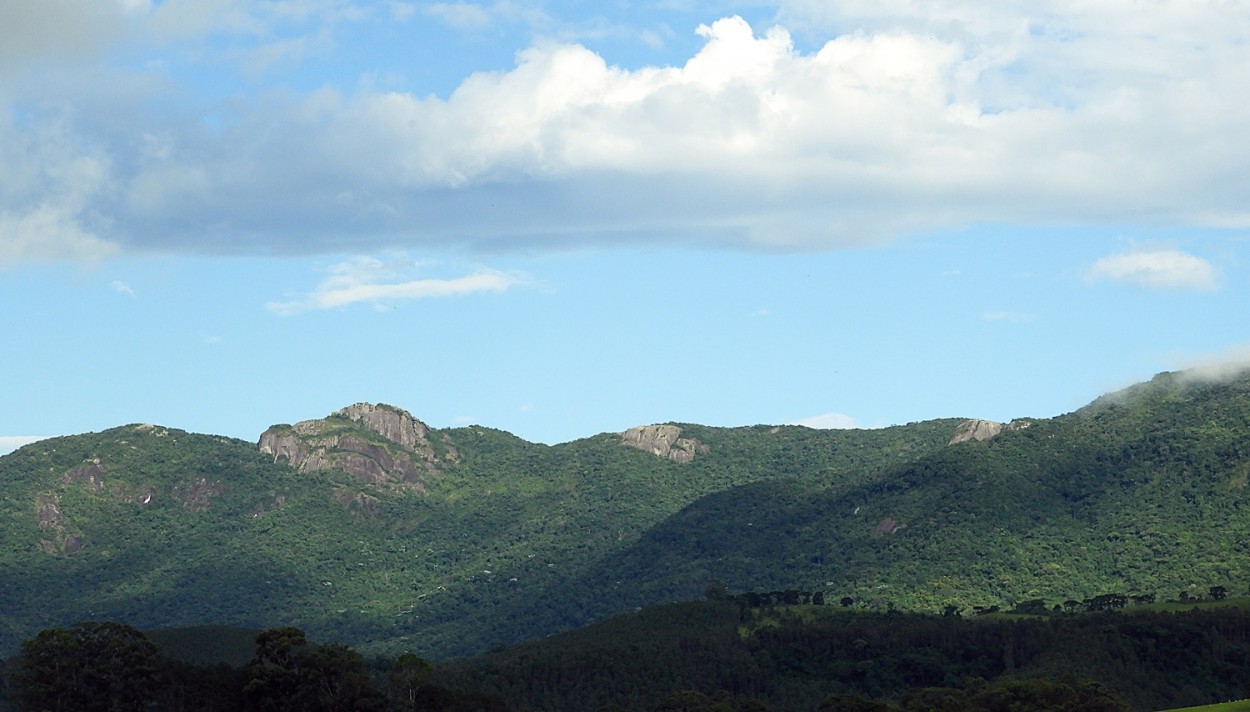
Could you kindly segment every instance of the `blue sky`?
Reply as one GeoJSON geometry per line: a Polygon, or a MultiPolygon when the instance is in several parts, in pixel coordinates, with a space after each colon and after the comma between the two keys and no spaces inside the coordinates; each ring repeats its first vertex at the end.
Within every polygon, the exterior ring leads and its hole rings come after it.
{"type": "Polygon", "coordinates": [[[1246,360],[1250,353],[1250,104],[1250,2],[1069,3],[875,2],[405,2],[190,0],[22,0],[0,4],[0,307],[6,343],[0,354],[0,453],[36,438],[142,422],[253,439],[269,424],[319,417],[355,401],[392,402],[437,428],[476,422],[550,444],[657,421],[871,427],[938,417],[1052,417],[1159,371],[1246,360]]]}

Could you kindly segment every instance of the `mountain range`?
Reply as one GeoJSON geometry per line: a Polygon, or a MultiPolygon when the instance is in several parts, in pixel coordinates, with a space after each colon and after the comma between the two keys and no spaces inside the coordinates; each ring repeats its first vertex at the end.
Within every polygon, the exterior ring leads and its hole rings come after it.
{"type": "Polygon", "coordinates": [[[343,641],[365,651],[411,650],[435,659],[464,655],[568,629],[652,603],[701,597],[710,584],[733,592],[800,589],[867,610],[970,611],[1039,600],[1050,606],[1109,593],[1174,597],[1219,585],[1238,592],[1250,584],[1246,561],[1249,526],[1243,508],[1250,479],[1250,375],[1213,380],[1185,372],[1164,374],[1059,417],[1019,419],[1005,425],[956,417],[872,430],[816,430],[798,426],[711,427],[676,423],[646,426],[547,447],[486,427],[431,429],[401,407],[355,404],[321,419],[272,426],[254,442],[142,424],[40,441],[0,458],[0,655],[43,628],[85,620],[114,619],[145,628],[194,625],[299,626],[318,639],[343,641]]]}

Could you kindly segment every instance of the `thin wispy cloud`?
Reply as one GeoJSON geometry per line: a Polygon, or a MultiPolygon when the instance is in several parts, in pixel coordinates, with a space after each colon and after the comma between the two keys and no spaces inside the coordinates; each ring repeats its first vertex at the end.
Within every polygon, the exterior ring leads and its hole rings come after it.
{"type": "Polygon", "coordinates": [[[790,424],[804,426],[815,429],[858,429],[862,427],[852,416],[836,412],[830,412],[794,421],[790,424]]]}
{"type": "Polygon", "coordinates": [[[133,289],[126,283],[120,280],[115,280],[111,282],[110,287],[116,292],[132,298],[136,298],[136,295],[133,289]]]}
{"type": "Polygon", "coordinates": [[[11,436],[0,436],[0,455],[7,454],[24,446],[30,444],[46,439],[53,436],[25,435],[13,435],[11,436]]]}
{"type": "Polygon", "coordinates": [[[480,5],[471,3],[431,3],[423,6],[422,11],[426,14],[456,29],[482,29],[492,24],[493,16],[486,8],[480,5]]]}
{"type": "Polygon", "coordinates": [[[481,269],[465,276],[450,278],[412,278],[414,272],[423,268],[423,264],[404,257],[387,260],[369,257],[362,257],[335,265],[330,269],[331,275],[310,292],[291,300],[270,302],[265,307],[279,316],[290,316],[309,311],[335,309],[364,304],[379,308],[402,302],[440,297],[461,296],[486,292],[503,292],[529,281],[524,276],[491,269],[481,269]]]}
{"type": "Polygon", "coordinates": [[[1181,289],[1211,291],[1218,288],[1218,274],[1216,268],[1207,260],[1179,250],[1144,250],[1115,254],[1098,259],[1085,274],[1089,281],[1110,281],[1154,289],[1181,289]]]}
{"type": "Polygon", "coordinates": [[[982,313],[982,319],[987,321],[996,322],[1023,323],[1028,322],[1033,320],[1034,316],[1028,313],[1016,311],[1002,310],[990,311],[982,313]]]}

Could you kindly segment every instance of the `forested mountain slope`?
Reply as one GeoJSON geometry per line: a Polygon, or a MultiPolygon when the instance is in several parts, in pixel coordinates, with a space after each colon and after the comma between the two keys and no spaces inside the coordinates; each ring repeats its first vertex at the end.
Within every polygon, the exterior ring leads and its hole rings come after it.
{"type": "Polygon", "coordinates": [[[466,653],[580,624],[584,614],[540,607],[554,591],[594,600],[599,592],[575,590],[604,556],[635,542],[644,531],[700,497],[739,484],[779,477],[837,479],[862,485],[887,466],[944,446],[960,421],[937,421],[875,431],[817,431],[799,427],[723,429],[664,425],[547,447],[484,427],[432,430],[397,408],[357,405],[323,420],[273,427],[257,444],[151,425],[129,425],[101,432],[40,441],[0,459],[0,471],[0,651],[43,628],[88,619],[114,619],[147,628],[208,623],[251,626],[300,625],[322,640],[341,640],[361,647],[411,648],[431,657],[466,653]],[[538,615],[511,616],[515,610],[540,611],[538,615]]]}
{"type": "Polygon", "coordinates": [[[835,600],[850,595],[861,605],[937,611],[954,604],[968,610],[1041,598],[1052,604],[1113,592],[1175,598],[1183,591],[1204,594],[1213,584],[1243,591],[1250,579],[1250,377],[1216,382],[1165,373],[1150,382],[1101,398],[1077,412],[1048,420],[1019,421],[992,438],[940,448],[862,484],[812,478],[751,483],[705,497],[646,532],[637,543],[609,556],[594,586],[622,579],[654,600],[691,598],[711,576],[734,590],[816,587],[835,600]]]}
{"type": "Polygon", "coordinates": [[[1185,374],[1165,374],[1067,415],[998,425],[951,419],[876,430],[820,431],[799,427],[713,428],[687,424],[643,427],[554,446],[537,445],[486,427],[432,430],[399,408],[356,404],[324,419],[273,427],[254,443],[142,424],[42,441],[0,458],[0,651],[46,627],[88,619],[114,619],[145,628],[208,623],[257,627],[298,625],[320,640],[341,640],[366,651],[408,649],[433,658],[459,655],[575,627],[641,605],[700,596],[710,578],[734,591],[794,589],[823,592],[830,602],[851,597],[859,607],[929,610],[1001,606],[1041,598],[1050,605],[1111,592],[1171,597],[1220,585],[1238,593],[1246,587],[1250,519],[1244,511],[1250,479],[1250,376],[1207,382],[1185,374]]]}

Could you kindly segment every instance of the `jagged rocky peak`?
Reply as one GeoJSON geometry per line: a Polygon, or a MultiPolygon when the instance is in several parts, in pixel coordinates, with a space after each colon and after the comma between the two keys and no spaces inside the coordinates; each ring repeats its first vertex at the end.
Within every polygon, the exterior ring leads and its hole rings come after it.
{"type": "Polygon", "coordinates": [[[680,463],[692,461],[697,455],[708,453],[709,449],[706,445],[694,438],[682,438],[682,428],[671,424],[638,426],[621,433],[622,444],[680,463]]]}
{"type": "Polygon", "coordinates": [[[334,412],[331,416],[344,417],[359,423],[368,429],[410,450],[417,450],[420,446],[428,444],[429,427],[405,410],[385,404],[358,403],[334,412]]]}
{"type": "Polygon", "coordinates": [[[963,422],[956,430],[949,441],[950,445],[968,441],[981,441],[988,440],[998,435],[1003,430],[1004,425],[998,422],[980,419],[970,419],[963,422]]]}
{"type": "Polygon", "coordinates": [[[447,441],[441,458],[429,441],[430,428],[403,409],[383,404],[359,403],[336,411],[327,418],[271,427],[260,436],[259,451],[273,457],[275,462],[284,461],[304,473],[336,468],[347,472],[360,480],[383,486],[422,490],[424,481],[438,473],[444,464],[457,462],[455,449],[447,441]]]}

